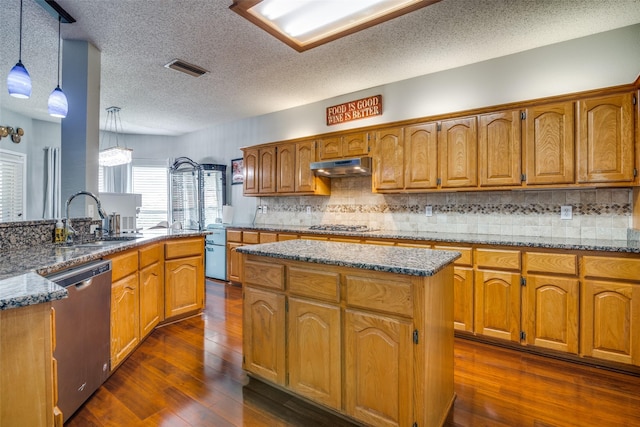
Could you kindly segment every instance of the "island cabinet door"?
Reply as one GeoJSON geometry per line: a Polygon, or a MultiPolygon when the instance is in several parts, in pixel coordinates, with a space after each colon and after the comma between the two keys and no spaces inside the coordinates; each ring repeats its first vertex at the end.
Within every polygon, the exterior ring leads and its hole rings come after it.
{"type": "Polygon", "coordinates": [[[369,425],[376,426],[409,426],[414,423],[413,414],[413,369],[414,351],[412,339],[412,322],[350,310],[346,310],[345,317],[345,407],[347,414],[369,425]]]}
{"type": "Polygon", "coordinates": [[[296,392],[315,401],[337,409],[341,409],[341,350],[340,327],[340,307],[332,305],[308,301],[296,298],[289,298],[288,323],[289,387],[296,392]]]}
{"type": "Polygon", "coordinates": [[[254,289],[250,287],[245,287],[244,294],[243,321],[243,337],[244,369],[278,385],[285,385],[285,298],[282,294],[254,289]]]}

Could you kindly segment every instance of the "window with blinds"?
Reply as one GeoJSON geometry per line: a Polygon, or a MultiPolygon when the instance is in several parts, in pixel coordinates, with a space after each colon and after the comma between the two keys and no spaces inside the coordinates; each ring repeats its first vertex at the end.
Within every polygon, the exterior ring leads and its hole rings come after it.
{"type": "Polygon", "coordinates": [[[159,222],[168,220],[167,210],[168,202],[168,190],[167,186],[168,174],[168,170],[166,166],[137,166],[134,164],[132,168],[133,193],[138,193],[142,195],[142,205],[139,212],[136,224],[137,228],[147,228],[157,225],[159,222]]]}
{"type": "Polygon", "coordinates": [[[24,215],[26,208],[26,155],[24,154],[0,149],[0,221],[16,221],[25,219],[24,215]]]}

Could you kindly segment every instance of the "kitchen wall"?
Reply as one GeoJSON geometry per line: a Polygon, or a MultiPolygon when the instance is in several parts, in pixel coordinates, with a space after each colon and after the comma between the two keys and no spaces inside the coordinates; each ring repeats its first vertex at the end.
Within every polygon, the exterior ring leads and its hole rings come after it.
{"type": "Polygon", "coordinates": [[[320,197],[259,197],[258,205],[267,207],[267,214],[258,213],[255,217],[255,223],[261,225],[270,224],[307,226],[322,223],[331,224],[368,225],[373,228],[394,231],[415,231],[524,236],[563,237],[609,240],[626,240],[631,218],[631,189],[546,190],[432,193],[424,194],[371,194],[371,177],[349,177],[331,180],[332,196],[320,197]],[[560,219],[560,205],[572,205],[573,217],[570,221],[560,219]],[[426,205],[432,205],[433,216],[428,217],[424,214],[426,205]],[[307,207],[311,208],[311,214],[306,213],[307,207]]]}

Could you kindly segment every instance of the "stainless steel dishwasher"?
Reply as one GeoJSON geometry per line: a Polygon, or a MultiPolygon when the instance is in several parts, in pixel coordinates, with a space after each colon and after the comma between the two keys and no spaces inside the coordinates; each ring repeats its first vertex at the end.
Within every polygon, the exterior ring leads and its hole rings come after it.
{"type": "Polygon", "coordinates": [[[63,413],[65,423],[108,377],[110,370],[110,316],[111,294],[111,261],[99,260],[65,270],[47,277],[47,278],[68,290],[68,298],[52,302],[55,312],[56,349],[53,354],[57,361],[58,385],[58,406],[63,413]]]}

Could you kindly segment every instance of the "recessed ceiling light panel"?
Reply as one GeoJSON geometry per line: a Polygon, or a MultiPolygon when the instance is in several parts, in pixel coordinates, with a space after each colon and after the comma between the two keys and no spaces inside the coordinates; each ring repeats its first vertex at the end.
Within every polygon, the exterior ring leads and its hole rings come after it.
{"type": "Polygon", "coordinates": [[[281,40],[300,52],[304,51],[388,20],[434,3],[440,0],[326,0],[236,0],[230,8],[242,16],[281,40]]]}
{"type": "Polygon", "coordinates": [[[200,67],[182,60],[175,59],[165,65],[164,67],[176,70],[190,75],[195,77],[199,77],[207,73],[208,71],[200,67]]]}

